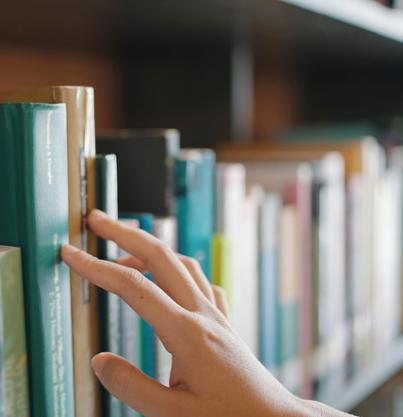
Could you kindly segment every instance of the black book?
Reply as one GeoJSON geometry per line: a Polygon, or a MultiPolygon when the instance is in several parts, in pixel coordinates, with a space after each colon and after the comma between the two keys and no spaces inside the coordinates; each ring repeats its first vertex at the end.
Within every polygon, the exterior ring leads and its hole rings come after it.
{"type": "Polygon", "coordinates": [[[173,171],[174,159],[180,149],[180,140],[179,131],[172,129],[140,130],[121,130],[107,132],[97,136],[97,151],[104,154],[113,153],[117,155],[118,175],[119,180],[118,189],[118,200],[119,210],[123,212],[150,212],[156,215],[175,215],[173,171]]]}

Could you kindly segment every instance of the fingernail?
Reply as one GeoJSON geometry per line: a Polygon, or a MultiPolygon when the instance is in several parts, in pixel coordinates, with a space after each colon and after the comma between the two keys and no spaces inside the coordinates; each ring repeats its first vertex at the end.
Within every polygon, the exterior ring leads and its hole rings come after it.
{"type": "Polygon", "coordinates": [[[90,212],[89,217],[93,220],[102,219],[107,217],[107,216],[103,211],[96,209],[94,209],[90,212]]]}
{"type": "Polygon", "coordinates": [[[91,361],[91,365],[96,375],[99,377],[108,361],[108,355],[105,353],[99,353],[93,357],[91,361]]]}
{"type": "Polygon", "coordinates": [[[79,249],[73,246],[68,244],[63,244],[65,245],[62,245],[61,253],[62,259],[66,260],[67,259],[69,258],[80,251],[79,249]]]}

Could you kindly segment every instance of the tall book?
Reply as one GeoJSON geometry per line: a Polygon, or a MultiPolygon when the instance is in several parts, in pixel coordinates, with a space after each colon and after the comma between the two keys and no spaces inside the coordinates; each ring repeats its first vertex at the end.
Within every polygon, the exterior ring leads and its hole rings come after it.
{"type": "MultiPolygon", "coordinates": [[[[142,333],[142,319],[132,308],[121,299],[118,300],[119,314],[119,327],[120,331],[118,341],[119,354],[139,369],[143,370],[142,352],[143,348],[142,333]]],[[[137,229],[140,225],[139,221],[135,218],[131,216],[121,217],[118,220],[123,223],[128,227],[137,229]]],[[[121,403],[121,417],[138,417],[139,413],[128,406],[128,405],[121,403]]],[[[124,257],[130,255],[122,249],[119,249],[119,257],[124,257]]]]}
{"type": "Polygon", "coordinates": [[[259,253],[258,243],[259,215],[260,206],[263,198],[263,191],[259,185],[248,187],[245,197],[242,216],[238,221],[238,226],[242,232],[240,244],[242,255],[241,273],[235,276],[232,285],[233,307],[233,320],[234,328],[240,336],[247,344],[253,353],[258,357],[258,340],[259,322],[258,317],[259,263],[258,259],[259,253]]]}
{"type": "MultiPolygon", "coordinates": [[[[141,319],[141,370],[149,376],[155,378],[156,376],[156,337],[152,328],[145,320],[141,319]]],[[[154,230],[155,216],[148,213],[139,213],[137,214],[125,214],[124,218],[130,220],[137,220],[140,228],[148,233],[153,234],[154,230]]],[[[152,281],[152,276],[147,273],[146,277],[152,281]]]]}
{"type": "Polygon", "coordinates": [[[3,342],[3,347],[0,359],[2,372],[1,375],[0,402],[4,416],[10,416],[29,417],[30,413],[29,408],[27,358],[25,328],[23,296],[22,271],[21,252],[19,248],[13,247],[0,246],[0,323],[1,332],[0,337],[3,342]]]}
{"type": "Polygon", "coordinates": [[[211,251],[215,220],[215,156],[214,152],[208,149],[187,149],[182,151],[175,157],[175,168],[176,212],[178,227],[178,251],[183,254],[197,259],[207,277],[211,280],[211,251]]]}
{"type": "Polygon", "coordinates": [[[106,132],[97,136],[97,150],[102,153],[112,153],[117,154],[119,183],[119,209],[123,212],[148,212],[157,215],[174,215],[175,209],[173,182],[173,162],[175,155],[179,152],[180,140],[179,132],[174,129],[164,129],[144,130],[122,130],[106,132]]]}
{"type": "MultiPolygon", "coordinates": [[[[110,217],[114,219],[118,219],[117,186],[117,171],[116,156],[113,154],[103,155],[99,153],[96,157],[96,206],[110,217]]],[[[100,328],[100,347],[101,351],[108,351],[116,354],[120,354],[120,348],[119,341],[121,337],[120,317],[121,313],[120,302],[118,296],[112,293],[99,289],[99,310],[101,327],[100,328]]],[[[122,403],[103,388],[101,388],[101,409],[102,417],[121,417],[122,409],[122,403]]],[[[117,259],[119,255],[119,249],[114,242],[98,239],[98,257],[102,259],[113,261],[117,259]]]]}
{"type": "Polygon", "coordinates": [[[280,315],[280,358],[281,368],[279,376],[281,382],[290,390],[297,394],[300,388],[301,378],[299,366],[299,317],[298,313],[299,303],[299,296],[298,269],[299,267],[298,254],[299,247],[298,242],[298,216],[296,207],[292,204],[284,204],[281,209],[279,221],[280,238],[279,251],[279,293],[280,315]]]}
{"type": "Polygon", "coordinates": [[[0,241],[6,245],[21,247],[22,257],[28,349],[28,358],[30,385],[31,413],[33,417],[55,417],[74,416],[73,369],[72,359],[70,278],[67,266],[62,263],[59,256],[60,246],[68,241],[68,198],[66,144],[66,116],[65,105],[47,104],[0,104],[0,196],[0,241]]]}
{"type": "Polygon", "coordinates": [[[279,228],[282,203],[281,195],[274,193],[268,193],[263,200],[260,214],[261,218],[260,243],[260,261],[259,294],[259,322],[260,326],[259,341],[259,358],[265,367],[275,372],[279,368],[281,361],[280,305],[279,270],[279,247],[280,241],[279,228]]]}
{"type": "MultiPolygon", "coordinates": [[[[28,102],[51,103],[65,103],[67,115],[68,198],[69,240],[70,244],[96,255],[96,240],[94,235],[88,232],[85,223],[85,216],[95,205],[95,144],[94,111],[94,92],[92,88],[79,86],[50,86],[46,87],[6,92],[0,92],[0,102],[28,102]]],[[[97,314],[97,289],[73,272],[70,272],[71,282],[74,369],[75,409],[76,417],[99,417],[99,384],[95,377],[90,364],[91,359],[99,350],[97,314]]]]}
{"type": "Polygon", "coordinates": [[[225,289],[229,303],[231,313],[233,311],[232,292],[234,280],[241,279],[241,263],[242,265],[241,246],[242,234],[239,225],[239,220],[242,216],[244,207],[245,192],[245,169],[243,165],[237,164],[218,163],[216,170],[216,227],[215,234],[213,238],[213,283],[220,286],[225,289]]]}
{"type": "Polygon", "coordinates": [[[318,221],[316,233],[317,245],[316,271],[315,282],[317,317],[315,332],[317,340],[316,364],[318,368],[317,379],[318,383],[316,395],[318,399],[325,400],[335,393],[340,391],[345,380],[347,345],[346,298],[345,230],[346,226],[345,219],[345,194],[344,161],[340,154],[334,152],[328,154],[318,163],[316,176],[317,186],[317,199],[318,221]]]}
{"type": "MultiPolygon", "coordinates": [[[[177,249],[177,223],[175,217],[156,217],[154,220],[153,232],[155,236],[167,245],[175,252],[177,249]]],[[[161,341],[157,336],[156,341],[156,373],[155,377],[162,385],[169,386],[171,367],[172,369],[172,356],[165,348],[165,347],[161,341]]]]}

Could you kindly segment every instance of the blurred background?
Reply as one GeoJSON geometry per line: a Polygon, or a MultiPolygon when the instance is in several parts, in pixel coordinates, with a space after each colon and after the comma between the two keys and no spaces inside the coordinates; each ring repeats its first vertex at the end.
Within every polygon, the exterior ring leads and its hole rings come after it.
{"type": "MultiPolygon", "coordinates": [[[[379,140],[388,146],[402,144],[403,120],[403,1],[341,0],[159,0],[152,1],[126,0],[70,0],[25,2],[4,0],[0,17],[0,90],[53,84],[90,85],[95,87],[97,130],[113,128],[172,127],[179,129],[183,146],[216,148],[227,142],[269,142],[279,135],[298,129],[349,127],[350,132],[377,132],[379,140]]],[[[344,406],[361,415],[403,417],[403,411],[403,353],[400,347],[393,358],[377,368],[377,373],[365,376],[347,392],[344,406]]]]}

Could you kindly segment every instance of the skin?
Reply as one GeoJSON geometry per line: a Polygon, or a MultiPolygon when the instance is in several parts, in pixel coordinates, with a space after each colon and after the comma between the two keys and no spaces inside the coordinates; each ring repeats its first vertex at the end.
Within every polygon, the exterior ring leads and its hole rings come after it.
{"type": "Polygon", "coordinates": [[[228,309],[223,291],[216,287],[211,287],[195,260],[176,254],[156,238],[140,230],[133,229],[109,218],[99,210],[93,210],[88,217],[88,225],[97,236],[113,241],[132,256],[120,259],[116,263],[100,260],[69,245],[62,246],[62,257],[65,263],[81,276],[85,276],[94,284],[119,296],[152,326],[166,348],[174,356],[169,387],[165,387],[147,376],[123,358],[108,352],[98,354],[92,360],[92,367],[100,381],[110,393],[147,417],[281,417],[347,417],[348,415],[317,403],[300,399],[288,392],[258,361],[231,327],[227,318],[228,309]],[[145,271],[153,274],[154,283],[144,277],[145,271]]]}

